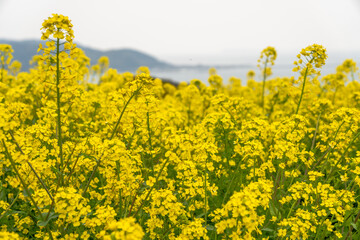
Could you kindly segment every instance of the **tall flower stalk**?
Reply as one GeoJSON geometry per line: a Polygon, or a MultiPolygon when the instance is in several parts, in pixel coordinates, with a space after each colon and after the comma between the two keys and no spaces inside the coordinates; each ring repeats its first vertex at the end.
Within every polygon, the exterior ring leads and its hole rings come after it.
{"type": "Polygon", "coordinates": [[[70,55],[70,51],[74,49],[73,38],[74,38],[71,21],[66,17],[62,15],[54,14],[46,20],[45,20],[42,26],[41,30],[43,30],[41,40],[47,40],[45,49],[40,43],[39,50],[43,51],[44,60],[50,65],[49,70],[55,79],[56,95],[56,103],[57,107],[56,112],[57,117],[56,120],[56,125],[57,139],[59,150],[59,160],[58,169],[59,173],[60,183],[63,184],[64,159],[63,148],[63,139],[61,125],[61,97],[62,93],[61,90],[63,86],[62,81],[67,78],[66,73],[62,75],[62,71],[64,67],[63,64],[70,55]],[[61,45],[64,45],[63,49],[59,49],[61,45]],[[55,50],[55,56],[52,55],[55,50]],[[64,44],[61,42],[65,40],[64,44]],[[55,65],[55,68],[52,66],[55,65]]]}
{"type": "Polygon", "coordinates": [[[320,75],[320,68],[324,65],[327,58],[326,49],[322,45],[314,44],[301,50],[300,54],[297,55],[298,61],[295,61],[294,63],[296,67],[292,70],[295,72],[300,72],[300,79],[302,79],[302,85],[300,97],[297,106],[295,114],[298,114],[303,97],[305,88],[306,81],[308,76],[315,75],[320,75]]]}
{"type": "Polygon", "coordinates": [[[356,62],[351,59],[345,59],[343,63],[336,68],[336,71],[345,74],[348,78],[348,76],[350,73],[351,81],[355,81],[355,73],[360,69],[357,66],[356,62]]]}
{"type": "Polygon", "coordinates": [[[272,74],[271,67],[269,67],[269,65],[273,66],[277,56],[277,53],[274,47],[269,46],[262,51],[260,57],[258,61],[258,66],[262,72],[263,79],[262,82],[263,82],[262,87],[262,91],[261,106],[264,110],[265,94],[265,84],[267,77],[271,75],[272,74]]]}
{"type": "Polygon", "coordinates": [[[5,67],[10,64],[11,61],[13,57],[12,54],[13,50],[11,46],[12,45],[4,44],[0,44],[0,78],[0,82],[3,82],[4,80],[5,67]]]}

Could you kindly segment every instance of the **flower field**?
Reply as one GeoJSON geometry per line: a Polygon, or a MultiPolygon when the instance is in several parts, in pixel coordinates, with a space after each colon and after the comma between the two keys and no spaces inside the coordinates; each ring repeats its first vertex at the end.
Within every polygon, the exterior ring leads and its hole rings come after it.
{"type": "Polygon", "coordinates": [[[42,23],[41,38],[47,43],[39,46],[38,55],[33,56],[31,71],[20,72],[21,63],[12,60],[12,49],[10,45],[0,44],[0,238],[7,239],[278,239],[359,239],[360,195],[360,86],[356,63],[349,59],[335,69],[333,74],[322,76],[320,71],[327,58],[326,48],[315,44],[300,50],[293,65],[298,77],[280,78],[272,76],[271,68],[276,62],[277,52],[272,46],[261,51],[257,71],[249,71],[246,87],[242,85],[240,79],[232,77],[226,85],[214,69],[210,69],[207,85],[197,79],[176,86],[152,78],[147,67],[140,67],[136,74],[122,73],[108,67],[109,63],[106,57],[101,57],[96,65],[90,66],[90,59],[73,43],[74,37],[71,21],[62,15],[54,14],[42,23]]]}

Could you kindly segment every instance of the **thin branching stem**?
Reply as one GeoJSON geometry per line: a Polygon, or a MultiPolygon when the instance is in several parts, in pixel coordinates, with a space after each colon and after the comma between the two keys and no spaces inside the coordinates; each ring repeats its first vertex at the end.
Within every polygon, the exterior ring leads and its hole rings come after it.
{"type": "Polygon", "coordinates": [[[63,169],[64,165],[63,154],[62,138],[61,121],[61,105],[60,96],[61,98],[60,89],[60,68],[60,61],[59,57],[60,51],[59,46],[60,48],[60,40],[61,39],[57,38],[56,43],[56,84],[57,104],[57,136],[59,151],[60,164],[58,170],[59,170],[60,180],[61,185],[63,185],[63,169]]]}
{"type": "MultiPolygon", "coordinates": [[[[42,186],[49,196],[52,201],[53,199],[53,198],[45,184],[41,178],[37,173],[30,162],[28,161],[26,161],[32,171],[35,175],[36,177],[39,181],[42,186]]],[[[17,147],[21,154],[24,155],[24,151],[23,153],[22,149],[16,140],[14,134],[13,136],[13,132],[10,130],[9,132],[12,138],[12,139],[17,147]]]]}
{"type": "Polygon", "coordinates": [[[110,140],[114,138],[112,137],[114,137],[121,120],[126,109],[128,105],[132,99],[133,98],[139,93],[142,88],[142,86],[140,86],[136,91],[132,93],[132,94],[128,100],[125,104],[115,126],[111,135],[109,139],[110,140]]]}
{"type": "MultiPolygon", "coordinates": [[[[117,122],[109,139],[110,140],[112,140],[115,135],[115,134],[120,123],[124,113],[128,105],[134,96],[136,96],[142,88],[142,86],[141,86],[135,91],[134,91],[128,100],[125,104],[119,117],[117,122]]],[[[100,164],[102,156],[105,154],[103,153],[98,160],[95,158],[97,162],[97,163],[94,168],[89,179],[88,180],[87,184],[86,184],[82,194],[82,196],[85,196],[87,190],[92,180],[95,175],[95,173],[97,170],[100,164]]]]}
{"type": "MultiPolygon", "coordinates": [[[[38,213],[42,221],[44,221],[44,219],[39,207],[38,206],[35,201],[31,194],[31,193],[27,185],[24,180],[21,176],[11,155],[9,152],[5,142],[3,138],[2,141],[5,151],[5,153],[11,164],[14,170],[16,175],[20,181],[21,185],[23,186],[24,190],[38,213]]],[[[48,226],[46,228],[49,234],[50,239],[54,239],[53,238],[52,234],[48,226]]]]}
{"type": "Polygon", "coordinates": [[[305,87],[306,80],[308,73],[309,68],[307,65],[305,72],[303,80],[302,88],[300,98],[297,106],[296,113],[297,115],[300,107],[300,105],[302,100],[305,87]]]}
{"type": "Polygon", "coordinates": [[[263,80],[262,93],[262,98],[261,105],[264,111],[265,92],[265,84],[266,78],[267,76],[266,71],[268,60],[268,58],[266,58],[264,66],[263,80]]]}
{"type": "MultiPolygon", "coordinates": [[[[169,157],[163,164],[155,180],[155,183],[152,185],[143,201],[142,202],[138,209],[134,215],[135,218],[139,212],[144,204],[146,202],[150,195],[153,189],[156,185],[161,174],[169,159],[169,157]]],[[[127,215],[130,216],[130,215],[131,214],[127,215]]]]}

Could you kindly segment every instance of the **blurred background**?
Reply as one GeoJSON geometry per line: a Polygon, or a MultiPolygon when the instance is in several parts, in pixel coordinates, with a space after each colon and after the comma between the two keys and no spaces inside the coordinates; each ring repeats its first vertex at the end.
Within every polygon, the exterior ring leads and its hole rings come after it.
{"type": "Polygon", "coordinates": [[[273,76],[297,76],[292,71],[293,63],[301,49],[314,43],[320,44],[326,47],[329,55],[326,66],[322,69],[322,74],[334,72],[337,65],[350,58],[360,63],[360,0],[247,0],[184,0],[180,1],[158,0],[134,0],[130,1],[114,0],[104,0],[100,1],[86,0],[0,0],[0,43],[10,43],[14,49],[14,59],[19,60],[23,63],[23,70],[28,70],[30,57],[36,53],[41,34],[40,30],[43,20],[56,13],[68,16],[74,25],[75,41],[91,59],[93,65],[101,55],[109,56],[111,68],[117,68],[120,72],[129,71],[134,72],[138,66],[148,65],[153,76],[171,79],[178,82],[198,79],[207,82],[209,67],[215,67],[226,82],[229,77],[234,76],[246,81],[246,73],[251,69],[259,73],[256,64],[262,50],[268,46],[276,47],[278,55],[273,71],[273,76]]]}

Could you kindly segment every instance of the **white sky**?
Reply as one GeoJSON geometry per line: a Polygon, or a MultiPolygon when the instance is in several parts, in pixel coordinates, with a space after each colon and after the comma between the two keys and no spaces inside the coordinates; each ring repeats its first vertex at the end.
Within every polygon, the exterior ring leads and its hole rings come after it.
{"type": "Polygon", "coordinates": [[[331,52],[348,52],[360,50],[360,0],[221,0],[118,0],[104,0],[100,1],[90,0],[0,0],[0,38],[15,40],[30,39],[40,39],[40,30],[42,22],[53,13],[57,13],[69,16],[74,26],[75,38],[77,42],[87,46],[99,49],[133,48],[150,54],[160,59],[176,63],[189,63],[195,59],[198,63],[215,62],[224,63],[235,63],[238,55],[259,56],[262,49],[268,46],[273,46],[278,50],[278,54],[284,53],[296,55],[302,48],[314,43],[322,44],[331,52]]]}

